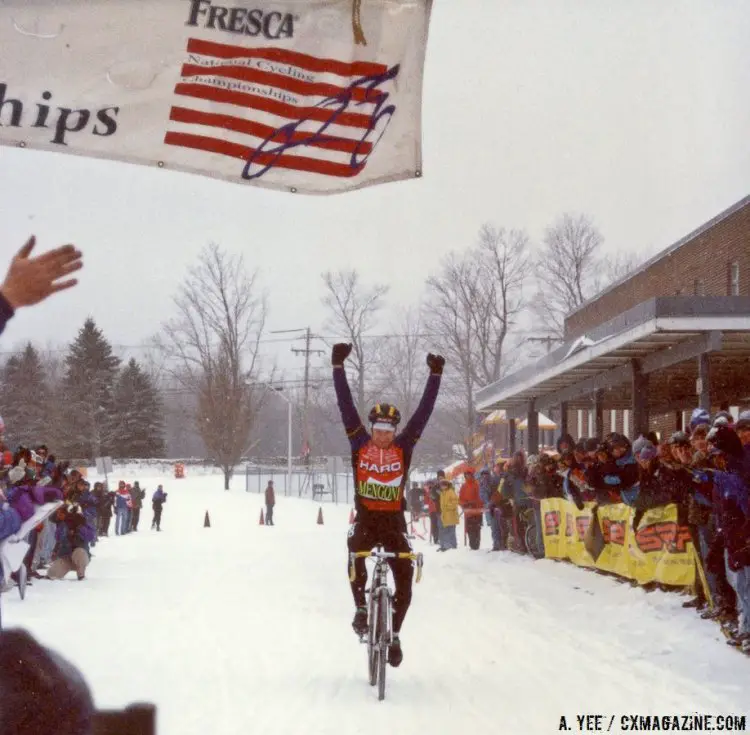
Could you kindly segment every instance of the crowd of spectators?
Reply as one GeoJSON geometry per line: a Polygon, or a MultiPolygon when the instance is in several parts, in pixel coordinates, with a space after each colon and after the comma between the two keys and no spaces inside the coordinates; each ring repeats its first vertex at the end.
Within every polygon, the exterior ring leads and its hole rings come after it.
{"type": "MultiPolygon", "coordinates": [[[[132,485],[120,480],[116,491],[110,490],[105,482],[95,482],[92,487],[80,470],[50,454],[46,445],[41,444],[33,448],[21,446],[12,451],[4,443],[4,425],[0,417],[0,542],[18,534],[25,522],[39,517],[40,522],[31,529],[25,539],[30,545],[23,561],[23,568],[12,572],[2,583],[3,592],[20,585],[23,589],[41,579],[58,580],[73,572],[83,581],[93,555],[92,550],[102,537],[109,537],[114,515],[114,535],[125,535],[139,530],[140,516],[147,491],[136,480],[132,485]],[[44,517],[45,508],[54,508],[52,514],[44,517]],[[46,505],[57,502],[57,507],[46,505]]],[[[167,495],[160,484],[152,496],[153,518],[151,528],[161,531],[161,514],[167,495]]]]}
{"type": "Polygon", "coordinates": [[[698,581],[694,597],[683,605],[695,609],[704,618],[719,621],[730,644],[750,655],[750,411],[741,412],[736,422],[729,412],[721,411],[713,416],[703,409],[694,410],[687,430],[674,433],[662,441],[652,432],[633,441],[614,432],[601,439],[563,436],[557,441],[557,451],[528,457],[519,450],[508,460],[480,469],[477,481],[474,470],[466,470],[459,494],[441,470],[435,479],[425,483],[421,498],[411,494],[412,514],[430,514],[430,536],[440,552],[457,548],[456,533],[461,508],[470,549],[479,549],[483,518],[491,533],[493,551],[512,551],[544,558],[544,549],[540,500],[548,498],[566,498],[583,510],[585,503],[593,504],[594,517],[599,506],[621,502],[633,508],[633,525],[636,530],[647,510],[672,504],[676,505],[679,525],[688,527],[696,550],[697,561],[705,575],[696,574],[697,581],[705,576],[707,589],[698,581]]]}

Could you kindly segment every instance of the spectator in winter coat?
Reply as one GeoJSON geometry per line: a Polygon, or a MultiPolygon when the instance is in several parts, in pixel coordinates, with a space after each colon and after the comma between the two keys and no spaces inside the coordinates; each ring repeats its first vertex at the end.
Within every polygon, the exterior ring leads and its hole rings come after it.
{"type": "Polygon", "coordinates": [[[503,502],[499,489],[504,473],[503,466],[497,463],[492,473],[486,469],[480,474],[480,496],[483,501],[486,513],[486,517],[492,534],[492,551],[500,551],[506,549],[506,543],[503,532],[505,527],[502,516],[503,510],[503,502]]]}
{"type": "Polygon", "coordinates": [[[273,517],[273,512],[275,504],[275,495],[273,481],[269,480],[265,492],[266,518],[264,524],[274,526],[273,517]]]}
{"type": "Polygon", "coordinates": [[[78,486],[80,493],[78,497],[78,503],[80,506],[88,524],[94,529],[95,537],[91,544],[92,547],[96,545],[96,539],[98,512],[97,502],[96,498],[90,490],[90,484],[81,478],[79,481],[78,486]]]}
{"type": "Polygon", "coordinates": [[[468,470],[465,474],[465,480],[460,489],[459,496],[459,502],[463,510],[465,527],[471,550],[478,550],[480,546],[483,504],[480,494],[480,488],[472,470],[468,470]]]}
{"type": "Polygon", "coordinates": [[[99,535],[108,537],[111,520],[116,499],[116,493],[112,491],[107,491],[103,489],[102,498],[99,506],[100,516],[100,528],[99,535]]]}
{"type": "Polygon", "coordinates": [[[129,505],[132,501],[124,481],[120,481],[116,494],[115,505],[116,522],[115,529],[116,535],[124,535],[127,531],[127,525],[129,517],[129,505]]]}
{"type": "Polygon", "coordinates": [[[440,547],[437,551],[444,551],[457,548],[456,526],[458,525],[459,517],[458,509],[459,505],[458,497],[451,482],[446,479],[441,479],[439,488],[440,498],[439,504],[440,508],[441,531],[440,532],[440,547]]]}
{"type": "Polygon", "coordinates": [[[131,526],[130,527],[132,531],[137,531],[143,501],[146,496],[146,491],[140,488],[139,482],[135,481],[133,487],[130,491],[132,506],[131,526]]]}
{"type": "Polygon", "coordinates": [[[521,513],[532,506],[531,496],[526,491],[528,472],[524,452],[518,451],[513,455],[500,487],[500,493],[503,500],[510,505],[510,511],[512,531],[512,535],[519,550],[524,549],[521,513]]]}
{"type": "Polygon", "coordinates": [[[735,426],[735,430],[743,446],[743,468],[746,475],[750,476],[750,416],[739,419],[735,426]]]}
{"type": "Polygon", "coordinates": [[[89,544],[95,537],[95,529],[89,525],[80,507],[76,505],[66,505],[59,510],[57,516],[57,544],[54,552],[56,557],[48,569],[47,578],[53,580],[62,579],[69,571],[76,571],[79,580],[83,580],[90,560],[89,544]]]}
{"type": "Polygon", "coordinates": [[[712,448],[711,455],[717,469],[713,474],[714,489],[713,494],[714,506],[717,512],[717,533],[723,543],[727,579],[736,593],[739,620],[737,641],[745,651],[750,652],[750,502],[747,478],[743,476],[743,448],[737,433],[725,426],[720,426],[709,432],[708,441],[712,448]]]}
{"type": "Polygon", "coordinates": [[[163,490],[163,486],[159,485],[152,497],[152,507],[154,514],[151,529],[156,528],[157,531],[161,531],[160,526],[163,507],[164,504],[167,500],[167,494],[163,490]]]}
{"type": "Polygon", "coordinates": [[[430,482],[426,482],[424,486],[424,502],[430,521],[430,539],[432,543],[439,544],[439,525],[437,507],[433,494],[434,483],[430,482]]]}
{"type": "Polygon", "coordinates": [[[557,441],[556,446],[558,454],[562,456],[565,452],[569,451],[573,451],[575,446],[575,442],[573,438],[570,434],[563,434],[557,441]]]}

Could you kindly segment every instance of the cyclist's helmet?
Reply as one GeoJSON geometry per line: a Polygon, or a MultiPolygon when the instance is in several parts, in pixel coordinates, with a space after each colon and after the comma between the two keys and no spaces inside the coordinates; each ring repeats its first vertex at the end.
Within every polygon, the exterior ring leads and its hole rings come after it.
{"type": "Polygon", "coordinates": [[[398,409],[393,405],[386,403],[377,403],[371,410],[368,417],[373,429],[389,430],[394,431],[401,420],[401,415],[398,409]]]}

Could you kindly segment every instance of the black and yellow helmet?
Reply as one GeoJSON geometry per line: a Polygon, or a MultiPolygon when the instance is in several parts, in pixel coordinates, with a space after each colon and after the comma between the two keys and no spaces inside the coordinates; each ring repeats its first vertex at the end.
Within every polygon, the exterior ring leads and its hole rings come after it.
{"type": "Polygon", "coordinates": [[[378,423],[387,424],[395,428],[401,421],[401,415],[399,410],[393,405],[386,403],[377,403],[370,411],[368,416],[370,423],[374,425],[378,423]]]}

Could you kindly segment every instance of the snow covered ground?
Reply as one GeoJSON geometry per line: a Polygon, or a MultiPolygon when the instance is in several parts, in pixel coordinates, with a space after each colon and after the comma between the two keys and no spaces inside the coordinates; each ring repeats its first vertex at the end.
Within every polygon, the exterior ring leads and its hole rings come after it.
{"type": "Polygon", "coordinates": [[[164,735],[191,733],[283,735],[417,733],[557,733],[562,715],[576,732],[575,714],[591,713],[617,717],[611,732],[620,732],[619,716],[631,714],[750,714],[750,661],[727,646],[717,628],[680,607],[686,598],[657,592],[649,594],[567,565],[463,548],[440,555],[426,542],[414,541],[426,557],[423,581],[414,587],[413,603],[403,629],[404,662],[399,670],[389,669],[387,699],[380,704],[366,680],[365,651],[349,628],[353,609],[346,573],[345,543],[350,507],[323,503],[324,525],[315,524],[320,505],[307,499],[277,497],[275,528],[257,524],[263,496],[244,492],[244,477],[236,478],[232,491],[224,493],[220,475],[192,476],[182,480],[142,475],[110,476],[110,481],[139,479],[150,495],[160,482],[168,493],[161,534],[150,530],[150,502],[137,533],[100,541],[86,580],[36,581],[22,603],[15,590],[2,596],[5,627],[22,626],[71,659],[86,674],[99,708],[120,707],[136,700],[158,705],[158,732],[164,735]],[[203,528],[204,512],[210,512],[211,528],[203,528]]]}

